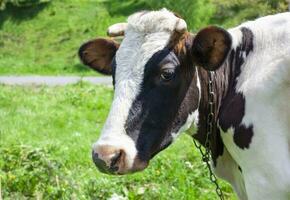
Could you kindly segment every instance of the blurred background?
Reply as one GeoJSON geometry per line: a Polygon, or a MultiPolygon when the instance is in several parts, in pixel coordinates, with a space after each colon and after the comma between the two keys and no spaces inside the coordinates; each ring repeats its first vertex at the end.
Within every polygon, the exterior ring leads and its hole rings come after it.
{"type": "MultiPolygon", "coordinates": [[[[113,93],[111,86],[95,85],[79,80],[76,84],[51,86],[43,85],[10,85],[0,84],[0,199],[126,199],[216,199],[214,188],[207,177],[207,171],[193,145],[190,137],[185,135],[180,137],[175,144],[152,160],[150,166],[145,172],[121,177],[113,177],[101,174],[95,169],[91,160],[91,145],[97,138],[108,112],[113,93]]],[[[286,0],[151,0],[8,0],[0,0],[0,77],[41,75],[62,77],[73,76],[81,77],[88,76],[101,76],[82,65],[77,56],[78,49],[82,43],[97,36],[105,36],[107,27],[113,23],[125,21],[128,15],[136,11],[157,9],[165,7],[180,14],[186,21],[190,30],[194,32],[207,25],[214,24],[227,28],[235,26],[242,22],[266,15],[287,11],[290,7],[286,0]]],[[[237,199],[228,185],[222,181],[222,187],[227,199],[237,199]]]]}
{"type": "Polygon", "coordinates": [[[81,73],[88,74],[95,74],[80,65],[76,54],[77,50],[81,43],[91,38],[98,36],[105,36],[107,27],[113,23],[125,21],[128,15],[132,14],[133,12],[145,9],[157,9],[165,7],[178,13],[187,21],[190,30],[195,31],[209,24],[217,24],[226,28],[237,25],[244,21],[257,18],[257,17],[279,12],[286,11],[288,7],[287,0],[178,0],[93,0],[89,1],[83,0],[0,0],[0,74],[77,74],[81,73]]]}

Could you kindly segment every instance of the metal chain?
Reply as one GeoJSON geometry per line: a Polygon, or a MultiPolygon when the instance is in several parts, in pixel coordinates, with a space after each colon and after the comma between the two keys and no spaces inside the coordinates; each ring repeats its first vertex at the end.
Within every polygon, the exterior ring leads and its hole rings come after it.
{"type": "Polygon", "coordinates": [[[195,145],[199,151],[202,156],[202,160],[206,165],[208,169],[209,173],[209,177],[210,181],[214,184],[216,188],[216,192],[220,200],[224,200],[224,196],[222,191],[218,183],[218,180],[216,176],[213,172],[210,164],[211,152],[210,148],[211,144],[211,142],[210,138],[214,131],[215,121],[215,108],[214,99],[215,95],[214,90],[214,85],[213,80],[214,72],[209,72],[209,79],[208,88],[209,100],[208,105],[209,109],[209,113],[207,117],[207,123],[206,136],[204,148],[206,150],[203,150],[202,145],[195,140],[193,140],[195,145]]]}

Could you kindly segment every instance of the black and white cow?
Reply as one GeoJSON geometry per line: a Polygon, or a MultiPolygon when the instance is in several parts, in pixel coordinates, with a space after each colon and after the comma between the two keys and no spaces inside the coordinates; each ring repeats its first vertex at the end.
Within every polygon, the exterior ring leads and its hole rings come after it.
{"type": "Polygon", "coordinates": [[[290,12],[266,17],[248,22],[229,30],[211,26],[201,30],[195,35],[188,32],[185,21],[166,9],[158,11],[147,11],[135,13],[128,18],[128,23],[117,24],[109,28],[108,33],[115,36],[124,34],[124,39],[120,44],[111,39],[96,39],[83,44],[78,53],[83,63],[104,74],[112,74],[115,92],[111,109],[99,139],[93,146],[93,160],[101,171],[114,174],[124,174],[145,169],[152,157],[171,144],[177,135],[195,125],[199,129],[193,136],[203,145],[205,141],[206,129],[206,120],[208,113],[208,70],[214,71],[214,89],[216,93],[215,101],[217,117],[217,132],[211,137],[212,163],[216,174],[232,184],[241,200],[290,200],[290,194],[290,12]]]}

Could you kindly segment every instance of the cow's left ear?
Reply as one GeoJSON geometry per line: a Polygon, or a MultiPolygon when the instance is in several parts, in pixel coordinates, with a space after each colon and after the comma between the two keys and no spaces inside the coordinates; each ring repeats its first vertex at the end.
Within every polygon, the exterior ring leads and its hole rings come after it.
{"type": "Polygon", "coordinates": [[[210,26],[205,28],[198,32],[193,41],[192,48],[193,59],[196,64],[206,69],[207,70],[213,71],[219,68],[223,63],[227,56],[232,44],[232,39],[230,34],[225,30],[219,27],[214,26],[210,26]]]}

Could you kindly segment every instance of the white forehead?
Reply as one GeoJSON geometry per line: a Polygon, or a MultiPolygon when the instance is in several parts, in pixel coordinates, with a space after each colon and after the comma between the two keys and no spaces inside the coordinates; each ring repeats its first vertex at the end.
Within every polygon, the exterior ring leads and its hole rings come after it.
{"type": "Polygon", "coordinates": [[[123,40],[119,49],[116,54],[116,62],[117,66],[116,71],[116,85],[120,81],[129,79],[138,82],[140,82],[143,76],[144,67],[150,58],[158,51],[164,49],[167,45],[172,35],[177,28],[182,29],[186,29],[186,23],[181,19],[177,17],[171,12],[165,9],[161,9],[163,10],[146,12],[146,11],[133,14],[134,15],[129,16],[127,29],[125,31],[125,36],[123,40]]]}
{"type": "MultiPolygon", "coordinates": [[[[128,25],[125,31],[125,36],[116,54],[115,88],[114,97],[110,112],[102,132],[103,136],[108,135],[112,136],[115,133],[125,133],[124,126],[129,113],[129,111],[133,103],[140,91],[144,73],[144,68],[149,59],[158,51],[164,49],[167,45],[178,23],[180,29],[180,20],[185,23],[184,21],[165,9],[158,11],[153,11],[144,13],[140,12],[132,15],[128,18],[128,25]]],[[[186,28],[186,25],[182,28],[186,28]]]]}
{"type": "Polygon", "coordinates": [[[144,34],[149,33],[161,32],[166,31],[171,33],[176,29],[186,29],[186,25],[185,21],[177,17],[171,12],[164,8],[158,11],[145,11],[136,13],[128,17],[128,29],[132,29],[136,31],[144,34]]]}

